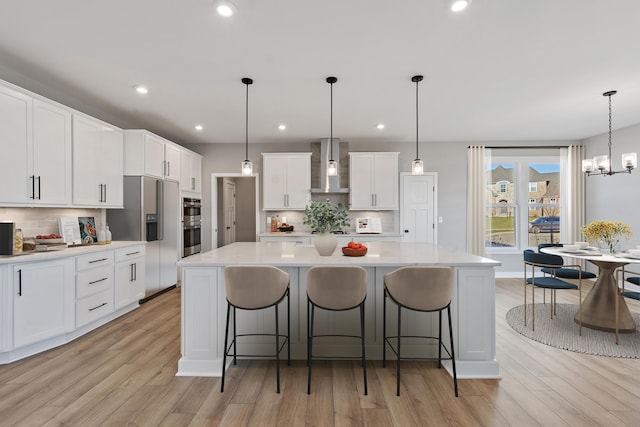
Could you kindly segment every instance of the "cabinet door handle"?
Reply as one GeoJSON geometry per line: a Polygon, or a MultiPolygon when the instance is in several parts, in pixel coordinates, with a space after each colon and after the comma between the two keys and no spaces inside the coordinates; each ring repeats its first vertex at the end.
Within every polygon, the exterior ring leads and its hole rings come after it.
{"type": "Polygon", "coordinates": [[[133,282],[134,280],[134,264],[130,264],[130,282],[133,282]]]}
{"type": "Polygon", "coordinates": [[[38,198],[40,201],[41,197],[41,176],[39,176],[37,177],[38,183],[38,198]]]}
{"type": "Polygon", "coordinates": [[[18,276],[19,282],[18,280],[19,287],[18,292],[18,296],[22,296],[22,269],[18,270],[18,276]]]}
{"type": "Polygon", "coordinates": [[[108,304],[106,303],[108,302],[105,302],[101,304],[92,308],[89,308],[89,310],[90,312],[95,310],[108,304]]]}
{"type": "Polygon", "coordinates": [[[195,178],[193,177],[191,178],[192,182],[192,187],[191,185],[192,190],[195,190],[195,178]]]}
{"type": "Polygon", "coordinates": [[[30,197],[31,199],[35,199],[35,175],[33,175],[28,178],[31,180],[32,180],[32,195],[30,197]]]}
{"type": "Polygon", "coordinates": [[[137,263],[135,263],[133,264],[134,270],[134,281],[137,281],[137,263]]]}
{"type": "Polygon", "coordinates": [[[107,200],[107,184],[105,184],[103,185],[104,191],[104,198],[103,200],[106,204],[107,200]]]}
{"type": "Polygon", "coordinates": [[[93,263],[105,261],[109,258],[100,258],[102,259],[98,259],[89,261],[89,263],[93,263]]]}
{"type": "Polygon", "coordinates": [[[126,256],[131,256],[137,254],[141,253],[139,252],[141,251],[134,251],[136,252],[128,253],[127,252],[126,256]]]}
{"type": "Polygon", "coordinates": [[[105,277],[94,281],[90,281],[89,284],[90,285],[91,285],[104,281],[108,279],[109,278],[105,277]]]}
{"type": "Polygon", "coordinates": [[[168,160],[167,165],[167,176],[168,176],[172,175],[170,173],[170,163],[168,160]]]}
{"type": "Polygon", "coordinates": [[[100,203],[103,202],[103,193],[102,184],[99,184],[99,189],[100,197],[99,201],[100,203]]]}

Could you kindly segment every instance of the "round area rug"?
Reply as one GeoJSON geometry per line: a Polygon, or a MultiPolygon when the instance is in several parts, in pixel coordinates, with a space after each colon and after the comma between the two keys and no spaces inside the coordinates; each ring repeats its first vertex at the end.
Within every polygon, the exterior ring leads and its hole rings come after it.
{"type": "MultiPolygon", "coordinates": [[[[527,326],[523,326],[524,306],[522,305],[512,308],[506,315],[506,321],[514,330],[528,338],[541,343],[558,348],[576,352],[603,356],[627,358],[640,358],[640,333],[637,329],[633,334],[619,334],[619,345],[615,345],[615,333],[604,332],[582,327],[582,336],[580,336],[578,324],[574,322],[574,316],[578,309],[578,305],[570,304],[557,304],[557,315],[550,319],[550,308],[549,304],[536,303],[535,308],[535,331],[531,331],[531,304],[528,305],[527,320],[527,326]]],[[[640,319],[639,315],[632,315],[636,324],[640,324],[640,319]]]]}

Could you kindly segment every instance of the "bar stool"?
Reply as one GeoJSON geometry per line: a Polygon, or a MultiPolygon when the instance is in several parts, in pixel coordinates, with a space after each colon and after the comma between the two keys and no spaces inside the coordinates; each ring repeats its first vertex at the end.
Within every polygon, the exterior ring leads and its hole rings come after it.
{"type": "Polygon", "coordinates": [[[397,396],[400,396],[400,360],[438,360],[438,366],[442,367],[442,351],[443,347],[449,357],[443,359],[452,361],[453,376],[455,396],[458,397],[458,390],[450,306],[454,276],[454,272],[451,267],[437,266],[417,266],[413,267],[403,267],[384,275],[383,322],[383,367],[386,367],[386,344],[396,354],[397,396]],[[401,336],[401,312],[403,308],[421,312],[439,312],[439,329],[437,337],[429,336],[401,336]],[[401,338],[419,338],[438,341],[438,358],[401,357],[401,338]],[[387,336],[386,327],[386,315],[387,297],[398,306],[397,323],[397,336],[387,336]],[[450,352],[442,341],[442,312],[445,308],[447,311],[449,326],[450,352]],[[397,351],[391,343],[392,338],[397,340],[397,351]]]}
{"type": "Polygon", "coordinates": [[[221,392],[224,392],[224,385],[226,366],[226,359],[233,345],[233,364],[237,364],[237,356],[246,357],[271,357],[275,356],[277,364],[277,393],[280,393],[280,354],[287,343],[287,361],[290,366],[290,321],[289,274],[275,267],[269,266],[239,265],[225,267],[224,272],[226,295],[228,304],[227,309],[225,334],[221,384],[221,392]],[[236,323],[236,309],[251,310],[265,309],[270,307],[275,307],[275,334],[237,334],[236,323]],[[237,338],[246,336],[275,336],[275,354],[267,355],[255,355],[237,354],[237,338]],[[280,334],[279,327],[278,305],[286,296],[287,302],[287,335],[280,334]],[[233,341],[228,345],[230,314],[233,312],[233,341]],[[281,336],[284,340],[280,343],[281,336]]]}
{"type": "Polygon", "coordinates": [[[316,266],[309,269],[307,273],[307,347],[308,381],[307,394],[310,394],[312,361],[314,357],[327,359],[334,358],[351,359],[355,357],[335,356],[313,356],[313,337],[348,337],[361,339],[361,355],[364,378],[364,395],[368,394],[367,386],[366,363],[364,339],[365,334],[364,307],[367,291],[367,274],[364,268],[357,266],[316,266]],[[333,334],[329,335],[314,335],[315,307],[330,311],[343,311],[360,308],[360,335],[333,334]]]}

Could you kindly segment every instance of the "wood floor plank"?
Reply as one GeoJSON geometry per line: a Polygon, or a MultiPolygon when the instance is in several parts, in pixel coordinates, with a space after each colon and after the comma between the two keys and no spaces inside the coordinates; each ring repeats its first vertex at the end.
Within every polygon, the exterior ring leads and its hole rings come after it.
{"type": "MultiPolygon", "coordinates": [[[[402,362],[401,397],[395,396],[395,361],[382,368],[380,360],[367,362],[369,395],[363,396],[362,369],[357,361],[316,361],[313,366],[312,395],[306,395],[307,369],[305,361],[297,360],[290,366],[282,365],[281,395],[275,393],[275,362],[270,360],[243,360],[228,369],[224,393],[219,392],[220,378],[175,377],[180,356],[180,289],[173,290],[145,304],[136,310],[65,345],[14,363],[0,366],[0,425],[40,426],[44,425],[121,426],[130,425],[177,426],[262,425],[267,426],[334,425],[411,426],[423,425],[544,426],[635,426],[640,425],[640,359],[620,359],[580,354],[546,346],[528,339],[512,330],[505,320],[507,310],[522,303],[522,279],[497,279],[496,284],[496,348],[502,379],[459,380],[460,398],[454,398],[451,375],[431,362],[402,362]]],[[[575,292],[558,293],[558,303],[576,303],[575,292]]],[[[628,301],[631,311],[640,312],[640,303],[628,301]]]]}

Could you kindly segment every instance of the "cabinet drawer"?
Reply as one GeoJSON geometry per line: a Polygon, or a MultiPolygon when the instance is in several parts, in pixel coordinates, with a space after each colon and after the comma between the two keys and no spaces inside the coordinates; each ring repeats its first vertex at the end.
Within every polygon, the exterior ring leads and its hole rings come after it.
{"type": "Polygon", "coordinates": [[[114,273],[112,265],[108,265],[102,267],[81,271],[77,273],[76,280],[76,295],[77,299],[80,299],[90,295],[108,290],[113,289],[114,279],[114,273]]]}
{"type": "Polygon", "coordinates": [[[114,311],[114,301],[113,290],[110,289],[87,297],[77,301],[76,306],[77,311],[76,316],[76,327],[79,327],[98,319],[114,311]]]}
{"type": "Polygon", "coordinates": [[[136,245],[138,246],[133,246],[125,248],[117,249],[115,252],[115,262],[119,262],[145,256],[145,245],[136,245]]]}
{"type": "Polygon", "coordinates": [[[85,255],[78,256],[76,259],[76,267],[77,271],[86,270],[86,269],[93,268],[113,263],[114,257],[113,251],[102,251],[97,253],[85,255]]]}

